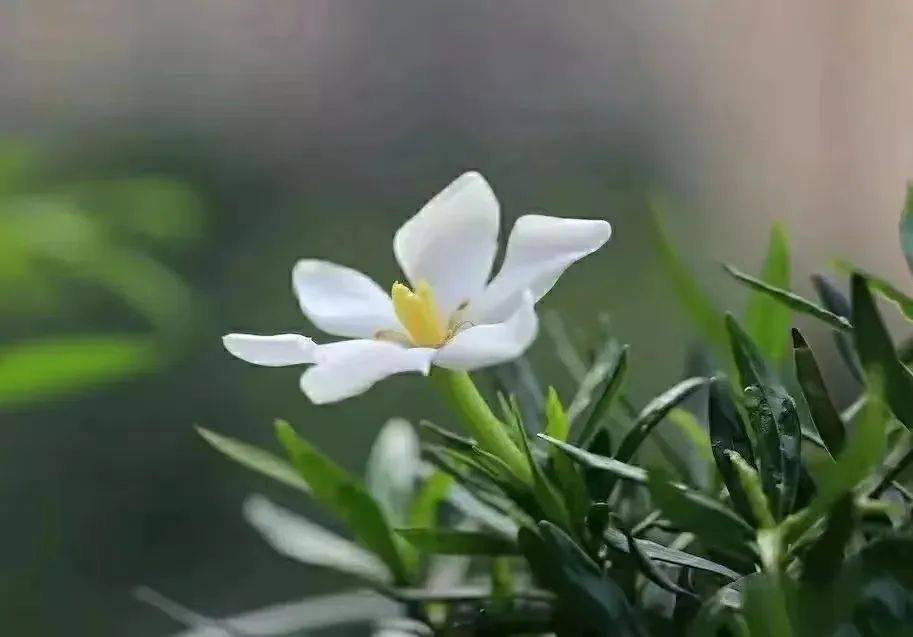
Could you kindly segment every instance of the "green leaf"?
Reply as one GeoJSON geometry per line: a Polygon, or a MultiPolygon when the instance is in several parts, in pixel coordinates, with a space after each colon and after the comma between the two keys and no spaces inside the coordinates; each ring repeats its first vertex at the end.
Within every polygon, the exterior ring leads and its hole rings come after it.
{"type": "MultiPolygon", "coordinates": [[[[646,555],[654,560],[674,565],[681,566],[718,574],[733,580],[739,579],[741,575],[737,572],[723,565],[703,557],[695,555],[648,540],[642,539],[636,539],[637,547],[646,555]]],[[[605,530],[603,536],[609,546],[619,551],[629,552],[628,542],[624,534],[620,531],[610,527],[605,530]]]]}
{"type": "MultiPolygon", "coordinates": [[[[821,307],[806,299],[786,290],[768,284],[740,271],[729,265],[724,265],[724,269],[739,281],[760,293],[764,294],[775,301],[797,312],[811,316],[824,322],[834,329],[846,331],[851,330],[853,326],[848,320],[821,307]]],[[[782,334],[786,335],[789,326],[787,321],[782,334]]]]}
{"type": "MultiPolygon", "coordinates": [[[[822,303],[829,311],[846,319],[851,320],[852,309],[848,298],[828,279],[821,275],[812,275],[812,282],[822,303]]],[[[852,334],[838,330],[834,330],[832,334],[839,353],[851,373],[858,382],[863,383],[863,373],[854,346],[852,334]]]]}
{"type": "Polygon", "coordinates": [[[671,482],[659,471],[649,471],[648,487],[654,502],[673,524],[694,533],[707,545],[744,551],[754,536],[754,530],[743,519],[716,500],[671,482]]]}
{"type": "Polygon", "coordinates": [[[619,394],[626,378],[628,363],[628,346],[619,346],[611,340],[600,354],[584,378],[568,410],[568,419],[571,423],[582,422],[574,439],[581,445],[588,445],[619,394]]]}
{"type": "MultiPolygon", "coordinates": [[[[589,507],[590,502],[585,483],[576,466],[570,458],[552,445],[549,449],[549,455],[557,482],[559,486],[572,520],[583,520],[589,507]]],[[[569,424],[562,405],[556,391],[550,388],[546,402],[546,434],[557,440],[565,441],[569,431],[569,424]]]]}
{"type": "Polygon", "coordinates": [[[423,483],[412,502],[408,519],[411,526],[416,527],[431,527],[437,525],[439,507],[448,497],[454,484],[454,479],[450,474],[435,470],[423,483]]]}
{"type": "Polygon", "coordinates": [[[456,434],[437,425],[427,420],[420,420],[419,427],[424,431],[429,432],[440,440],[446,446],[459,451],[468,452],[478,444],[475,441],[469,438],[456,434]]]}
{"type": "Polygon", "coordinates": [[[846,493],[831,507],[825,529],[810,547],[803,560],[802,580],[813,585],[824,588],[834,583],[844,565],[846,548],[853,534],[855,523],[855,507],[852,495],[846,493]]]}
{"type": "Polygon", "coordinates": [[[701,377],[694,377],[682,381],[655,398],[647,404],[637,417],[635,424],[627,433],[622,440],[614,457],[621,462],[626,462],[632,458],[640,446],[656,425],[676,406],[710,381],[710,379],[701,377]]]}
{"type": "MultiPolygon", "coordinates": [[[[786,348],[790,323],[790,307],[771,296],[769,292],[755,289],[748,302],[745,317],[745,328],[764,354],[773,361],[781,360],[786,348]]],[[[759,280],[774,288],[786,291],[790,289],[790,274],[791,266],[789,241],[785,228],[779,222],[775,222],[771,229],[768,250],[759,280]]]]}
{"type": "Polygon", "coordinates": [[[619,478],[646,485],[647,479],[647,472],[642,468],[619,461],[613,458],[595,454],[555,439],[543,434],[539,434],[540,438],[557,447],[575,461],[584,466],[589,468],[608,472],[619,478]]]}
{"type": "Polygon", "coordinates": [[[779,520],[792,511],[799,482],[801,466],[801,432],[797,409],[794,401],[770,369],[755,345],[730,314],[726,317],[734,356],[742,385],[745,389],[745,406],[754,435],[758,464],[765,492],[779,520]]]}
{"type": "Polygon", "coordinates": [[[831,456],[836,457],[843,447],[845,440],[845,432],[844,425],[839,413],[831,400],[818,365],[813,353],[799,330],[794,328],[792,332],[794,355],[797,378],[809,408],[816,429],[831,456]]]}
{"type": "Polygon", "coordinates": [[[597,634],[609,637],[632,636],[637,634],[634,617],[623,592],[586,554],[563,530],[544,520],[538,524],[538,533],[525,528],[520,530],[518,540],[522,552],[527,559],[535,577],[557,593],[559,600],[559,621],[567,630],[557,630],[561,634],[597,634]]]}
{"type": "Polygon", "coordinates": [[[755,468],[751,465],[735,451],[729,450],[725,453],[729,458],[733,469],[741,485],[742,490],[751,508],[753,519],[757,521],[757,526],[762,529],[768,529],[776,526],[770,508],[769,503],[764,493],[759,476],[755,468]]]}
{"type": "Polygon", "coordinates": [[[533,456],[525,430],[521,425],[518,429],[522,449],[532,470],[533,482],[532,488],[537,502],[547,518],[567,529],[571,529],[572,523],[565,503],[552,483],[533,456]]]}
{"type": "Polygon", "coordinates": [[[900,234],[901,246],[908,264],[909,269],[913,272],[913,182],[908,182],[907,187],[906,196],[900,222],[900,234]]]}
{"type": "Polygon", "coordinates": [[[161,361],[154,339],[144,336],[102,334],[98,335],[44,337],[0,347],[0,406],[9,408],[62,398],[155,369],[161,361]]]}
{"type": "Polygon", "coordinates": [[[666,417],[670,422],[676,426],[693,446],[699,456],[704,460],[710,462],[714,461],[711,441],[707,432],[701,425],[694,414],[685,409],[676,407],[670,410],[666,417]]]}
{"type": "Polygon", "coordinates": [[[415,548],[426,553],[448,555],[504,555],[517,553],[517,545],[495,536],[480,532],[433,528],[401,528],[396,531],[401,536],[415,548]]]}
{"type": "Polygon", "coordinates": [[[245,501],[244,514],[249,523],[260,532],[275,550],[286,556],[304,563],[331,569],[356,576],[373,584],[382,586],[390,584],[392,578],[390,570],[376,555],[294,513],[272,503],[262,496],[252,496],[245,501]]]}
{"type": "Polygon", "coordinates": [[[662,218],[662,210],[666,207],[665,202],[655,196],[650,202],[657,252],[666,277],[670,282],[681,305],[701,335],[724,356],[727,352],[723,319],[722,315],[715,307],[709,296],[696,280],[680,256],[675,250],[665,228],[662,218]]]}
{"type": "Polygon", "coordinates": [[[731,394],[728,384],[724,379],[715,379],[710,387],[708,413],[710,434],[713,456],[736,510],[749,522],[755,522],[751,506],[728,453],[734,452],[751,464],[754,464],[751,443],[731,394]]]}
{"type": "Polygon", "coordinates": [[[880,316],[865,278],[858,274],[854,274],[851,281],[853,314],[856,344],[868,384],[872,384],[872,376],[876,377],[884,392],[884,398],[894,415],[909,429],[913,429],[913,375],[899,360],[889,334],[880,316]]]}
{"type": "Polygon", "coordinates": [[[198,426],[195,428],[202,438],[217,450],[232,459],[248,468],[258,472],[310,495],[311,491],[306,481],[302,479],[294,467],[285,460],[267,451],[232,438],[221,435],[198,426]]]}
{"type": "Polygon", "coordinates": [[[287,422],[276,421],[276,436],[285,449],[293,465],[311,488],[313,497],[340,518],[361,544],[373,552],[390,568],[398,582],[406,582],[411,578],[403,556],[395,541],[393,533],[380,506],[368,493],[360,482],[326,456],[299,437],[287,422]]]}
{"type": "Polygon", "coordinates": [[[837,261],[836,264],[838,268],[851,275],[858,274],[866,279],[870,288],[898,307],[907,320],[913,321],[913,299],[885,279],[862,269],[846,261],[837,261]]]}
{"type": "Polygon", "coordinates": [[[639,571],[649,580],[664,590],[680,595],[691,597],[695,595],[679,585],[643,551],[640,545],[627,529],[622,531],[626,539],[628,548],[628,553],[632,556],[639,571]]]}

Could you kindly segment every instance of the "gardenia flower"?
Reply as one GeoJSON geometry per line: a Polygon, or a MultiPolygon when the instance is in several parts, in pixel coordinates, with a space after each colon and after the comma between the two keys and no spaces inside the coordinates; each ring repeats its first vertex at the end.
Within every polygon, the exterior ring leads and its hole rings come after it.
{"type": "Polygon", "coordinates": [[[363,273],[328,261],[303,259],[293,269],[293,286],[303,313],[320,331],[350,339],[319,345],[310,338],[296,334],[271,335],[229,334],[222,339],[227,350],[238,358],[257,365],[274,366],[313,364],[301,375],[301,390],[316,404],[330,403],[360,394],[385,377],[403,372],[429,373],[432,364],[447,369],[468,371],[509,361],[520,356],[534,340],[538,325],[534,307],[568,266],[602,246],[611,236],[610,224],[603,220],[565,219],[539,215],[521,216],[511,232],[501,270],[489,280],[498,245],[500,205],[485,178],[472,171],[457,178],[396,232],[393,243],[394,254],[409,284],[394,283],[390,295],[363,273]]]}

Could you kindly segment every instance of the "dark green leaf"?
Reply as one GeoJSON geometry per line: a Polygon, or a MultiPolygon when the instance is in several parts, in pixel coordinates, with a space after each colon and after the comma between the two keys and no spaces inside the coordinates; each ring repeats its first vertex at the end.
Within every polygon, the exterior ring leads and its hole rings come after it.
{"type": "Polygon", "coordinates": [[[754,530],[743,519],[716,500],[668,481],[662,473],[654,470],[649,473],[648,486],[653,501],[673,524],[694,533],[708,545],[731,549],[744,550],[754,535],[754,530]]]}
{"type": "MultiPolygon", "coordinates": [[[[572,520],[581,520],[585,516],[590,504],[589,498],[583,478],[573,461],[564,453],[552,445],[549,449],[549,455],[556,478],[572,520]]],[[[555,439],[563,441],[567,438],[569,426],[563,407],[557,394],[554,389],[550,388],[546,403],[546,433],[555,439]]]]}
{"type": "Polygon", "coordinates": [[[415,527],[430,527],[437,525],[439,507],[447,498],[453,488],[454,478],[446,472],[436,470],[422,484],[410,506],[409,523],[415,527]]]}
{"type": "Polygon", "coordinates": [[[647,579],[663,589],[673,593],[690,597],[694,596],[692,592],[687,590],[679,585],[643,551],[640,545],[628,530],[622,530],[627,542],[628,552],[633,558],[638,569],[647,579]]]}
{"type": "Polygon", "coordinates": [[[611,473],[619,478],[643,484],[647,482],[647,472],[642,468],[621,462],[613,458],[598,455],[549,437],[543,434],[539,434],[540,438],[560,449],[575,461],[587,467],[611,473]]]}
{"type": "MultiPolygon", "coordinates": [[[[849,300],[832,282],[822,275],[812,275],[812,282],[822,303],[829,311],[846,319],[851,320],[852,310],[849,300]]],[[[840,330],[834,330],[832,333],[839,353],[850,371],[858,382],[863,383],[862,369],[857,356],[851,334],[840,330]]]]}
{"type": "Polygon", "coordinates": [[[494,536],[481,532],[434,528],[401,528],[396,531],[415,548],[425,553],[451,555],[502,555],[516,553],[517,549],[515,544],[494,536]]]}
{"type": "Polygon", "coordinates": [[[758,464],[766,495],[779,519],[790,513],[794,504],[800,476],[801,432],[796,404],[770,369],[755,345],[731,315],[727,315],[726,322],[741,383],[745,390],[745,405],[754,434],[758,464]]]}
{"type": "Polygon", "coordinates": [[[736,452],[748,462],[754,464],[751,443],[732,397],[728,384],[724,379],[715,379],[710,387],[708,412],[710,437],[714,459],[736,509],[748,522],[756,523],[746,495],[727,452],[732,451],[736,452]]]}
{"type": "Polygon", "coordinates": [[[289,424],[283,421],[276,421],[276,434],[294,466],[310,487],[314,498],[329,509],[342,520],[362,545],[372,551],[390,568],[398,582],[405,582],[410,578],[403,555],[396,543],[391,529],[379,505],[367,492],[357,479],[298,436],[289,424]]]}
{"type": "Polygon", "coordinates": [[[569,631],[565,634],[597,634],[607,636],[627,636],[637,634],[635,620],[623,592],[586,554],[563,530],[548,522],[539,522],[538,533],[521,528],[518,539],[521,550],[528,560],[535,577],[557,593],[559,598],[559,620],[569,631]]]}
{"type": "Polygon", "coordinates": [[[549,478],[544,472],[533,456],[525,430],[520,426],[519,433],[522,449],[532,470],[533,482],[533,492],[538,503],[547,518],[567,529],[571,529],[571,520],[564,501],[561,497],[549,478]]]}
{"type": "Polygon", "coordinates": [[[267,451],[229,437],[224,436],[200,427],[195,428],[203,439],[220,452],[246,467],[306,493],[312,492],[307,483],[291,464],[267,451]]]}
{"type": "Polygon", "coordinates": [[[445,445],[459,451],[469,452],[477,443],[471,439],[454,433],[435,424],[427,420],[423,420],[418,423],[421,429],[430,433],[436,437],[445,445]]]}
{"type": "MultiPolygon", "coordinates": [[[[643,553],[652,559],[670,564],[687,567],[721,575],[733,580],[737,579],[742,576],[735,571],[723,565],[703,557],[665,546],[653,541],[637,538],[636,542],[643,553]]],[[[629,550],[627,540],[622,532],[613,528],[606,528],[603,536],[607,543],[614,549],[625,552],[629,550]]]]}
{"type": "Polygon", "coordinates": [[[831,508],[824,531],[810,547],[803,560],[802,580],[820,587],[826,587],[834,582],[844,564],[846,547],[852,536],[855,524],[855,508],[852,495],[844,494],[831,508]]]}
{"type": "Polygon", "coordinates": [[[913,374],[899,361],[889,334],[880,316],[871,293],[864,277],[858,274],[854,274],[851,281],[856,344],[868,384],[871,384],[873,374],[877,376],[882,388],[886,402],[893,413],[908,429],[913,429],[913,374]]]}
{"type": "Polygon", "coordinates": [[[708,383],[710,379],[699,377],[694,377],[682,381],[651,401],[639,414],[634,426],[623,438],[615,455],[616,459],[622,462],[626,462],[632,458],[640,446],[656,425],[665,417],[668,412],[701,387],[708,383]]]}
{"type": "MultiPolygon", "coordinates": [[[[755,289],[748,302],[745,317],[745,326],[748,333],[767,357],[774,361],[780,360],[785,352],[787,343],[787,335],[790,324],[790,306],[771,296],[769,292],[755,289]]],[[[767,254],[759,280],[772,288],[789,291],[791,283],[791,266],[789,242],[785,229],[780,223],[776,222],[772,225],[767,254]]]]}
{"type": "Polygon", "coordinates": [[[740,271],[729,265],[724,265],[725,270],[734,277],[751,288],[767,295],[772,299],[797,312],[811,316],[825,322],[834,329],[848,331],[852,329],[852,324],[844,318],[825,309],[802,297],[788,291],[768,284],[740,271]]]}
{"type": "Polygon", "coordinates": [[[836,266],[850,275],[857,274],[866,279],[870,288],[898,307],[907,320],[913,321],[913,299],[885,279],[862,269],[846,261],[837,261],[836,266]]]}
{"type": "Polygon", "coordinates": [[[836,457],[843,447],[845,440],[845,429],[839,413],[831,400],[815,357],[799,330],[794,328],[792,332],[794,355],[797,378],[809,408],[816,429],[831,456],[836,457]]]}

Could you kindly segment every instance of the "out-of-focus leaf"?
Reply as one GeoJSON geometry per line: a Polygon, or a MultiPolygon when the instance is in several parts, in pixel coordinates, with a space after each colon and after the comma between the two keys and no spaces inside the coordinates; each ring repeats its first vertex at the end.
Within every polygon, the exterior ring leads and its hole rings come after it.
{"type": "MultiPolygon", "coordinates": [[[[572,520],[582,520],[586,514],[590,503],[584,480],[572,460],[564,453],[552,445],[549,449],[549,457],[553,467],[554,473],[572,520]]],[[[569,423],[557,393],[554,389],[550,388],[546,403],[546,433],[555,440],[565,441],[569,432],[569,423]]]]}
{"type": "MultiPolygon", "coordinates": [[[[735,580],[741,577],[739,573],[723,565],[709,559],[666,546],[650,540],[636,539],[637,544],[641,551],[652,559],[674,565],[682,566],[717,574],[735,580]]],[[[627,539],[621,531],[610,527],[605,530],[603,536],[609,546],[624,553],[629,551],[627,539]]]]}
{"type": "Polygon", "coordinates": [[[388,421],[382,428],[374,442],[366,464],[365,482],[368,492],[383,508],[389,519],[401,524],[407,521],[421,462],[418,437],[409,422],[399,418],[395,418],[388,421]]]}
{"type": "Polygon", "coordinates": [[[846,547],[852,536],[855,524],[855,508],[852,495],[844,494],[832,507],[829,513],[825,529],[808,550],[803,560],[802,580],[819,587],[827,587],[835,581],[844,564],[846,547]]]}
{"type": "Polygon", "coordinates": [[[416,549],[426,553],[448,555],[499,555],[512,554],[518,552],[515,544],[494,536],[481,532],[434,528],[401,528],[396,531],[416,549]]]}
{"type": "Polygon", "coordinates": [[[795,597],[794,590],[790,580],[780,573],[761,573],[747,581],[743,594],[743,616],[752,637],[791,637],[795,635],[790,617],[789,601],[795,597]]]}
{"type": "Polygon", "coordinates": [[[109,334],[96,335],[45,337],[3,346],[0,350],[0,405],[9,408],[46,400],[65,398],[70,395],[153,370],[159,365],[161,359],[154,341],[150,337],[109,334]]]}
{"type": "Polygon", "coordinates": [[[752,637],[741,614],[736,612],[726,600],[732,589],[728,587],[720,588],[714,595],[706,599],[692,622],[688,627],[687,637],[752,637]]]}
{"type": "Polygon", "coordinates": [[[801,432],[797,409],[794,401],[770,369],[756,346],[731,315],[727,315],[726,320],[734,357],[742,385],[745,389],[745,405],[754,434],[758,464],[765,492],[779,520],[792,511],[798,486],[801,467],[801,432]]]}
{"type": "Polygon", "coordinates": [[[580,444],[586,446],[593,437],[623,386],[627,371],[627,362],[628,346],[620,346],[611,340],[598,356],[583,380],[567,412],[569,423],[580,422],[574,439],[580,444]]]}
{"type": "Polygon", "coordinates": [[[276,434],[294,466],[310,487],[314,498],[329,509],[342,520],[360,543],[379,557],[393,573],[397,582],[407,582],[410,576],[403,554],[397,545],[392,531],[380,507],[358,480],[297,435],[290,425],[283,421],[276,421],[276,434]]]}
{"type": "Polygon", "coordinates": [[[845,440],[845,429],[839,413],[831,400],[818,365],[813,353],[799,330],[794,328],[792,332],[794,355],[797,378],[809,408],[816,429],[831,456],[836,457],[843,447],[845,440]]]}
{"type": "Polygon", "coordinates": [[[647,472],[639,467],[621,462],[613,458],[598,455],[549,437],[543,434],[539,434],[540,438],[557,447],[578,463],[590,468],[608,472],[620,478],[638,483],[645,484],[647,480],[647,472]]]}
{"type": "MultiPolygon", "coordinates": [[[[790,307],[771,296],[769,292],[755,289],[748,302],[745,317],[745,327],[747,332],[758,345],[762,352],[773,361],[779,361],[785,352],[788,338],[787,334],[790,326],[790,307]]],[[[789,291],[791,283],[791,263],[789,241],[785,228],[781,223],[775,222],[771,228],[768,250],[759,280],[774,289],[789,291]]]]}
{"type": "Polygon", "coordinates": [[[653,429],[666,415],[672,409],[697,390],[707,384],[710,379],[699,377],[694,377],[682,381],[649,402],[639,414],[633,427],[623,438],[614,457],[621,462],[626,462],[632,458],[640,446],[653,429]]]}
{"type": "Polygon", "coordinates": [[[685,437],[692,445],[699,456],[703,459],[709,462],[713,462],[712,443],[707,431],[700,424],[694,414],[683,408],[675,407],[669,411],[666,417],[685,437]]]}
{"type": "Polygon", "coordinates": [[[907,187],[904,207],[901,214],[900,225],[900,236],[901,246],[908,264],[909,269],[913,272],[913,182],[908,182],[907,187]]]}
{"type": "MultiPolygon", "coordinates": [[[[812,275],[812,282],[823,305],[831,312],[850,321],[852,314],[852,309],[848,298],[828,279],[821,275],[812,275]]],[[[839,353],[850,372],[858,382],[863,383],[863,375],[851,334],[840,330],[834,330],[832,333],[839,353]]]]}
{"type": "MultiPolygon", "coordinates": [[[[724,269],[735,278],[758,292],[766,295],[771,299],[794,311],[814,317],[824,322],[834,329],[848,331],[852,329],[852,324],[844,318],[816,304],[787,290],[771,285],[742,272],[731,266],[725,264],[724,269]]],[[[782,333],[786,336],[789,327],[789,323],[787,320],[782,333]]]]}
{"type": "Polygon", "coordinates": [[[299,474],[294,467],[285,460],[265,450],[229,437],[221,435],[201,427],[196,427],[197,431],[204,440],[217,450],[242,465],[294,488],[309,494],[311,491],[307,483],[299,474]]]}
{"type": "Polygon", "coordinates": [[[650,201],[657,251],[665,276],[670,282],[681,305],[701,335],[724,356],[728,356],[723,319],[723,315],[716,309],[709,296],[695,279],[687,266],[676,251],[667,233],[662,218],[662,211],[666,206],[660,198],[655,197],[650,201]]]}
{"type": "Polygon", "coordinates": [[[249,523],[257,529],[278,552],[302,562],[351,574],[376,584],[390,584],[392,579],[390,570],[377,556],[317,525],[270,502],[262,496],[253,496],[245,502],[244,513],[249,523]]]}
{"type": "Polygon", "coordinates": [[[709,393],[709,427],[713,456],[736,510],[749,522],[755,522],[751,507],[728,453],[733,450],[748,462],[754,464],[751,443],[732,397],[728,383],[723,379],[715,379],[711,385],[709,393]]]}
{"type": "Polygon", "coordinates": [[[518,540],[522,552],[529,562],[534,576],[559,595],[559,621],[573,631],[568,634],[597,634],[609,637],[631,636],[637,634],[635,620],[624,594],[617,584],[606,576],[600,569],[566,533],[553,524],[544,521],[539,523],[537,533],[527,529],[520,529],[518,540]]]}
{"type": "Polygon", "coordinates": [[[454,478],[450,475],[441,471],[435,471],[426,478],[411,504],[408,520],[412,527],[432,527],[436,525],[438,520],[438,513],[441,503],[447,500],[454,486],[454,478]]]}
{"type": "Polygon", "coordinates": [[[864,277],[867,281],[870,289],[873,290],[898,307],[907,320],[913,321],[913,299],[884,278],[862,269],[846,261],[839,260],[834,263],[839,269],[851,275],[858,275],[864,277]]]}
{"type": "Polygon", "coordinates": [[[648,487],[654,502],[671,522],[677,526],[692,532],[708,545],[739,550],[744,550],[755,534],[751,526],[735,513],[716,500],[694,491],[686,489],[669,481],[659,470],[649,472],[648,487]]]}
{"type": "Polygon", "coordinates": [[[913,375],[899,360],[889,334],[880,316],[871,293],[864,277],[855,273],[852,278],[852,299],[856,344],[868,384],[872,384],[872,375],[876,376],[884,394],[885,401],[896,417],[909,429],[913,429],[913,375]]]}

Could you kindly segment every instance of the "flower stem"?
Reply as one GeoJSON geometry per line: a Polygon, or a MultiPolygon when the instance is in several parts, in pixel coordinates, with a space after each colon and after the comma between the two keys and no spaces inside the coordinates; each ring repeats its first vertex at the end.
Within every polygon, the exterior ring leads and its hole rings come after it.
{"type": "Polygon", "coordinates": [[[493,413],[467,372],[437,368],[432,372],[432,376],[447,396],[452,407],[460,414],[464,424],[483,450],[496,456],[505,462],[518,479],[527,484],[532,484],[532,474],[526,458],[508,434],[506,427],[493,413]]]}

